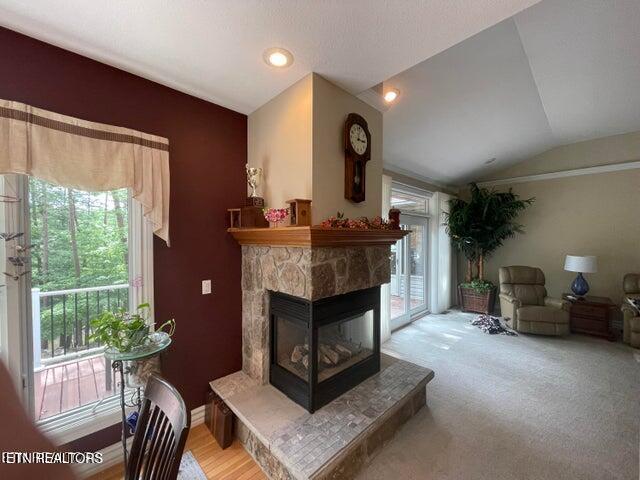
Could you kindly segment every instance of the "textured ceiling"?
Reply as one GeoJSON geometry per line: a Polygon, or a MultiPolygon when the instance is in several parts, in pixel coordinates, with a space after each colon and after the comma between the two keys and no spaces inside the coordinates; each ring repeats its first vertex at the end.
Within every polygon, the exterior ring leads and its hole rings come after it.
{"type": "Polygon", "coordinates": [[[384,84],[399,88],[403,95],[385,114],[384,160],[387,168],[412,172],[444,183],[461,184],[560,145],[616,134],[640,130],[640,27],[640,0],[544,0],[525,11],[387,80],[384,84]],[[489,165],[484,162],[495,157],[496,161],[489,165]]]}
{"type": "Polygon", "coordinates": [[[0,24],[7,27],[239,111],[249,113],[313,70],[353,93],[358,93],[511,16],[540,0],[406,0],[398,1],[376,0],[111,0],[103,2],[80,0],[0,0],[0,24]],[[262,60],[263,49],[275,46],[287,48],[295,55],[293,67],[280,70],[267,67],[262,60]]]}

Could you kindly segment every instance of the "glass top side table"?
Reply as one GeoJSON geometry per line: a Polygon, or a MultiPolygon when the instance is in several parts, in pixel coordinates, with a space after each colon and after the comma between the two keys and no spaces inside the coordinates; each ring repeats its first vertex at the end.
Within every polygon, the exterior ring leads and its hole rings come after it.
{"type": "Polygon", "coordinates": [[[131,407],[136,408],[139,413],[142,401],[140,391],[141,387],[137,385],[136,389],[135,400],[127,404],[125,397],[125,374],[130,372],[129,367],[124,367],[124,362],[136,361],[145,359],[160,353],[166,349],[171,343],[171,338],[166,332],[155,332],[149,335],[149,339],[146,344],[127,352],[122,352],[110,349],[106,349],[104,353],[106,359],[112,362],[112,368],[115,376],[115,372],[119,372],[120,384],[120,400],[121,412],[122,432],[121,436],[125,471],[127,466],[128,455],[126,443],[126,428],[127,428],[125,407],[131,407]]]}

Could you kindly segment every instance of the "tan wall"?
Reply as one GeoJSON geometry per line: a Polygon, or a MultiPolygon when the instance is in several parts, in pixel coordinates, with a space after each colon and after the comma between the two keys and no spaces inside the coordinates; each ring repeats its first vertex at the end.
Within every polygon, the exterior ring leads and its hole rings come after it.
{"type": "MultiPolygon", "coordinates": [[[[575,274],[563,270],[565,254],[598,256],[599,272],[585,275],[591,287],[590,294],[611,297],[616,303],[621,301],[623,274],[630,272],[640,272],[640,218],[637,213],[640,202],[640,169],[621,171],[511,184],[512,189],[523,198],[535,197],[537,201],[518,219],[525,227],[525,233],[507,241],[487,263],[487,279],[497,282],[497,270],[502,265],[525,265],[538,266],[545,272],[549,293],[554,296],[567,292],[575,274]]],[[[571,169],[640,160],[640,132],[559,147],[492,176],[494,179],[515,177],[571,169]]],[[[460,267],[459,280],[464,274],[464,269],[460,267]]],[[[496,188],[507,189],[509,184],[496,188]]]]}
{"type": "Polygon", "coordinates": [[[555,297],[566,291],[576,274],[563,271],[565,254],[598,256],[598,272],[586,275],[593,295],[608,296],[618,303],[621,299],[623,274],[630,272],[640,272],[640,218],[637,213],[640,202],[640,170],[625,171],[525,183],[513,185],[513,190],[524,198],[536,197],[536,201],[520,218],[526,229],[526,233],[508,241],[487,264],[488,279],[497,282],[497,271],[499,266],[510,265],[528,265],[540,267],[546,274],[548,292],[555,297]]]}
{"type": "Polygon", "coordinates": [[[382,113],[316,74],[310,74],[248,116],[248,164],[264,168],[264,174],[259,192],[269,207],[284,207],[286,199],[305,198],[312,199],[312,215],[314,224],[340,211],[349,217],[380,215],[381,209],[382,183],[382,113]],[[346,116],[352,112],[360,114],[367,120],[372,136],[372,159],[367,163],[366,176],[367,200],[356,205],[344,198],[344,164],[343,131],[346,116]]]}
{"type": "Polygon", "coordinates": [[[252,113],[248,118],[248,165],[262,167],[264,172],[259,192],[265,199],[267,206],[276,208],[285,207],[285,201],[294,198],[312,198],[312,75],[310,74],[252,113]]]}
{"type": "Polygon", "coordinates": [[[318,75],[314,73],[313,80],[313,217],[315,224],[339,211],[344,212],[347,217],[373,216],[381,214],[382,189],[382,148],[383,128],[382,113],[318,75]],[[371,159],[366,165],[366,200],[358,205],[344,198],[344,154],[343,135],[344,123],[348,114],[354,112],[366,118],[372,139],[371,159]]]}
{"type": "Polygon", "coordinates": [[[554,148],[537,156],[481,178],[477,181],[503,179],[568,170],[640,160],[640,131],[620,135],[616,135],[562,146],[554,148]]]}

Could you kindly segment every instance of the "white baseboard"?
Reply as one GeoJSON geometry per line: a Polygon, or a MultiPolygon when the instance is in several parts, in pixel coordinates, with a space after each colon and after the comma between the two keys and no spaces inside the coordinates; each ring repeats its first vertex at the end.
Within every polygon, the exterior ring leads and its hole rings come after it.
{"type": "MultiPolygon", "coordinates": [[[[81,479],[85,479],[122,462],[123,460],[122,442],[118,442],[101,450],[103,462],[99,464],[77,464],[73,465],[74,472],[81,479]]],[[[205,405],[196,408],[191,411],[191,428],[204,423],[205,405]]],[[[130,448],[132,437],[127,440],[129,449],[130,448]]]]}
{"type": "MultiPolygon", "coordinates": [[[[99,451],[102,455],[102,463],[96,464],[75,464],[72,466],[75,473],[80,479],[85,479],[90,477],[119,463],[123,463],[123,451],[121,442],[109,446],[99,451]]],[[[132,438],[131,436],[127,441],[128,449],[130,449],[132,438]]]]}
{"type": "Polygon", "coordinates": [[[191,411],[191,427],[193,427],[201,424],[204,423],[205,413],[205,405],[196,408],[191,411]]]}

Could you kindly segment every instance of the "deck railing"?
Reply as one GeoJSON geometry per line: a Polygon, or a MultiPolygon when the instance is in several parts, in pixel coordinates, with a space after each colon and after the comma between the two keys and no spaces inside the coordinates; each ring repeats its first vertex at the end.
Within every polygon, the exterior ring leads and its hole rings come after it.
{"type": "Polygon", "coordinates": [[[31,289],[34,365],[36,369],[48,364],[66,361],[72,358],[100,352],[101,344],[90,341],[91,330],[90,321],[105,310],[128,308],[128,284],[103,286],[43,292],[37,288],[31,289]]]}

